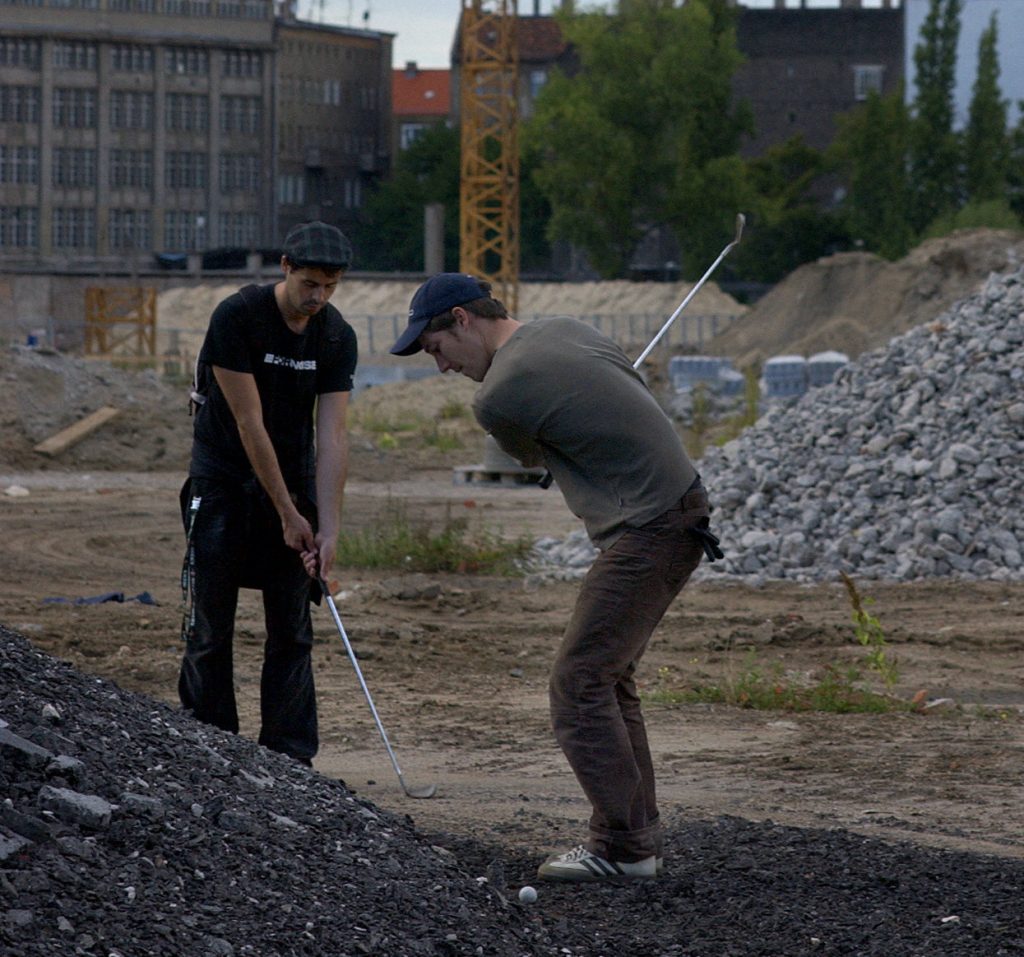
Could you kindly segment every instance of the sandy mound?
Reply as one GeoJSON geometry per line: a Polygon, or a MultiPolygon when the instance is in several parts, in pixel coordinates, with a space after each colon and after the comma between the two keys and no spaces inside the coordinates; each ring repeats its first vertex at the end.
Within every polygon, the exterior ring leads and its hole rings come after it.
{"type": "MultiPolygon", "coordinates": [[[[691,283],[636,283],[624,281],[572,283],[524,283],[520,288],[519,317],[526,320],[548,315],[600,317],[601,328],[613,334],[625,346],[634,346],[637,341],[645,343],[693,287],[691,283]]],[[[364,281],[350,278],[342,282],[332,300],[358,332],[361,356],[381,358],[404,327],[410,301],[419,283],[415,281],[364,281]]],[[[211,312],[221,300],[239,289],[239,282],[188,284],[166,290],[158,296],[158,353],[176,352],[188,367],[202,343],[211,312]]],[[[686,317],[717,316],[720,323],[727,323],[747,310],[715,285],[708,282],[687,306],[686,317]]],[[[272,281],[277,276],[268,274],[263,281],[272,281]]],[[[673,341],[682,333],[682,323],[673,341]]]]}
{"type": "Polygon", "coordinates": [[[885,345],[889,339],[935,317],[971,291],[993,273],[1011,272],[1024,261],[1024,232],[980,230],[962,230],[943,238],[927,241],[894,264],[869,253],[841,253],[798,268],[708,346],[709,353],[732,356],[739,367],[759,364],[773,355],[788,353],[808,355],[827,350],[841,350],[852,358],[869,349],[885,345]]]}

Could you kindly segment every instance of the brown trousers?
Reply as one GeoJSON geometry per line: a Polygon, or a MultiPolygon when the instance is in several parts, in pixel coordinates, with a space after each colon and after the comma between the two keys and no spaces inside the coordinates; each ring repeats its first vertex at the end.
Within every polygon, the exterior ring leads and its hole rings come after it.
{"type": "Polygon", "coordinates": [[[709,511],[706,492],[700,487],[687,493],[680,504],[639,529],[630,529],[596,559],[585,579],[555,661],[550,679],[550,707],[555,736],[593,808],[587,849],[609,860],[631,862],[662,854],[653,765],[633,674],[653,631],[700,562],[704,549],[688,529],[706,524],[709,511]]]}

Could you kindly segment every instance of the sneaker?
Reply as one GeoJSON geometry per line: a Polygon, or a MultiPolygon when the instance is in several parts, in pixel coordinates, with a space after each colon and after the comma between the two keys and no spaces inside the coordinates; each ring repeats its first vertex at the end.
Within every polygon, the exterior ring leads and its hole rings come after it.
{"type": "Polygon", "coordinates": [[[582,881],[650,879],[656,877],[656,860],[653,855],[638,862],[615,862],[607,860],[590,852],[585,846],[580,845],[565,853],[552,856],[538,867],[538,877],[545,880],[578,882],[582,881]]]}

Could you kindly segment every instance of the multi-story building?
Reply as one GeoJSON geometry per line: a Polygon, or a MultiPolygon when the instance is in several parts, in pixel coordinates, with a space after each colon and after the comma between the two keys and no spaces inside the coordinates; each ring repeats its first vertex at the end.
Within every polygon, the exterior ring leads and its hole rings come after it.
{"type": "Polygon", "coordinates": [[[737,45],[745,60],[734,79],[734,96],[751,103],[755,134],[743,144],[742,154],[753,158],[799,134],[807,145],[821,151],[831,143],[837,132],[836,117],[863,102],[872,91],[887,94],[899,88],[904,72],[904,8],[894,0],[882,0],[881,6],[864,7],[859,0],[845,0],[831,8],[791,8],[778,1],[773,8],[740,8],[737,24],[737,45]]]}
{"type": "Polygon", "coordinates": [[[154,252],[185,253],[225,247],[249,249],[278,246],[289,224],[314,215],[344,225],[359,208],[365,176],[379,174],[388,157],[391,35],[298,22],[284,10],[277,20],[272,0],[0,0],[0,262],[8,265],[109,267],[149,263],[154,252]]]}
{"type": "Polygon", "coordinates": [[[324,25],[295,19],[285,8],[277,27],[278,105],[276,128],[277,191],[276,200],[277,234],[283,236],[291,224],[306,219],[320,219],[346,229],[356,222],[371,182],[388,172],[391,156],[391,68],[393,34],[324,25]]]}
{"type": "Polygon", "coordinates": [[[88,260],[119,262],[150,257],[153,250],[194,250],[216,245],[257,244],[271,213],[273,41],[274,14],[269,0],[42,0],[3,0],[0,52],[0,258],[53,263],[88,260]]]}

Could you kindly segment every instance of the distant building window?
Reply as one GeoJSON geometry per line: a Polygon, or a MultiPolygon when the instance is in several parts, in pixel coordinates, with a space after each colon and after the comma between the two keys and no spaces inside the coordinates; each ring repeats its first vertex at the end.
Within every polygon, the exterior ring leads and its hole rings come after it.
{"type": "Polygon", "coordinates": [[[547,71],[543,69],[535,69],[530,71],[529,76],[529,90],[531,99],[535,99],[547,81],[548,77],[547,71]]]}
{"type": "Polygon", "coordinates": [[[37,87],[25,86],[0,86],[0,122],[13,123],[38,123],[40,118],[40,91],[37,87]]]}
{"type": "Polygon", "coordinates": [[[0,145],[0,184],[27,185],[37,185],[39,174],[39,148],[34,146],[10,146],[0,145]]]}
{"type": "Polygon", "coordinates": [[[884,67],[880,65],[862,65],[854,67],[854,95],[856,101],[865,101],[871,93],[881,93],[883,83],[884,67]]]}
{"type": "Polygon", "coordinates": [[[239,154],[225,153],[220,156],[219,182],[221,193],[235,193],[239,192],[258,193],[260,186],[260,175],[261,169],[259,157],[254,154],[239,154]]]}
{"type": "Polygon", "coordinates": [[[0,39],[0,66],[27,68],[33,70],[39,70],[41,63],[41,46],[38,40],[18,39],[8,37],[0,39]]]}
{"type": "Polygon", "coordinates": [[[167,130],[182,132],[206,132],[208,128],[208,101],[206,96],[193,94],[167,93],[166,98],[165,121],[167,130]]]}
{"type": "Polygon", "coordinates": [[[154,66],[154,52],[152,47],[128,44],[118,44],[111,47],[111,67],[114,72],[152,73],[154,66]]]}
{"type": "Polygon", "coordinates": [[[115,90],[110,93],[110,111],[109,120],[111,130],[150,130],[153,126],[153,93],[115,90]]]}
{"type": "Polygon", "coordinates": [[[223,76],[256,78],[262,75],[263,58],[260,53],[245,51],[224,51],[223,58],[223,76]]]}
{"type": "Polygon", "coordinates": [[[152,248],[151,235],[151,215],[150,210],[110,209],[108,219],[108,232],[110,249],[124,249],[147,250],[152,248]]]}
{"type": "Polygon", "coordinates": [[[166,73],[170,75],[207,75],[209,71],[209,55],[206,50],[194,48],[172,48],[167,50],[165,55],[166,73]]]}
{"type": "Polygon", "coordinates": [[[65,249],[71,248],[80,249],[91,249],[95,247],[95,210],[91,208],[65,207],[57,207],[52,210],[52,244],[54,248],[65,249]]]}
{"type": "Polygon", "coordinates": [[[96,187],[96,149],[68,148],[56,148],[53,152],[52,175],[51,173],[52,185],[56,187],[96,187]]]}
{"type": "Polygon", "coordinates": [[[152,186],[153,157],[151,152],[144,150],[111,149],[109,156],[109,185],[114,188],[135,188],[149,190],[152,186]]]}
{"type": "Polygon", "coordinates": [[[187,250],[201,248],[205,240],[205,215],[200,211],[167,210],[164,215],[164,248],[168,250],[187,250]]]}
{"type": "Polygon", "coordinates": [[[219,242],[221,246],[252,247],[256,245],[258,230],[258,217],[256,213],[250,212],[224,212],[220,216],[219,242]]]}
{"type": "Polygon", "coordinates": [[[429,124],[423,123],[404,123],[400,125],[399,136],[399,147],[403,150],[408,148],[430,128],[429,124]]]}
{"type": "Polygon", "coordinates": [[[262,120],[261,98],[253,96],[222,96],[220,107],[220,128],[223,133],[257,134],[261,132],[262,120]]]}
{"type": "Polygon", "coordinates": [[[53,127],[58,128],[96,128],[96,94],[93,90],[74,88],[57,88],[53,90],[52,109],[53,127]]]}
{"type": "Polygon", "coordinates": [[[95,71],[97,64],[97,48],[95,44],[78,42],[55,42],[53,46],[52,61],[55,68],[63,70],[76,70],[95,71]]]}
{"type": "Polygon", "coordinates": [[[242,14],[242,3],[238,0],[219,0],[218,7],[218,15],[225,18],[240,18],[242,14]]]}
{"type": "Polygon", "coordinates": [[[326,105],[340,106],[342,102],[342,84],[340,79],[327,78],[323,82],[323,87],[322,102],[326,105]]]}
{"type": "Polygon", "coordinates": [[[38,210],[33,207],[0,207],[0,248],[33,248],[38,247],[38,210]]]}
{"type": "Polygon", "coordinates": [[[281,174],[278,179],[278,202],[283,205],[302,205],[305,201],[305,174],[281,174]]]}
{"type": "Polygon", "coordinates": [[[204,189],[207,184],[207,157],[205,153],[186,151],[168,151],[165,157],[165,186],[171,189],[204,189]]]}

